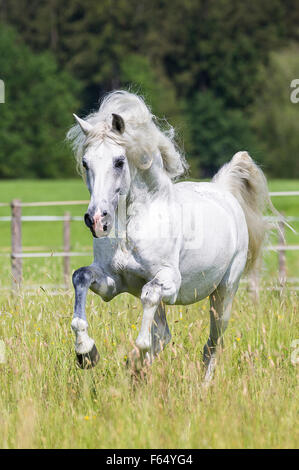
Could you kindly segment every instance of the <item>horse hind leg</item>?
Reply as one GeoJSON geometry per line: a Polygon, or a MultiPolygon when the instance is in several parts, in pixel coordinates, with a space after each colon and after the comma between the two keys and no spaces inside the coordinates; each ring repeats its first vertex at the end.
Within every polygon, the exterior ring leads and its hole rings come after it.
{"type": "Polygon", "coordinates": [[[212,380],[216,364],[216,359],[217,349],[219,346],[223,346],[223,335],[227,327],[229,321],[234,294],[227,292],[225,288],[219,286],[210,296],[210,332],[208,340],[204,347],[203,354],[203,358],[206,369],[204,382],[208,383],[212,380]]]}
{"type": "Polygon", "coordinates": [[[165,347],[169,343],[171,339],[171,335],[167,321],[166,317],[165,308],[164,304],[161,302],[158,307],[155,314],[151,329],[151,336],[152,340],[151,349],[151,353],[152,357],[157,356],[165,347]]]}
{"type": "Polygon", "coordinates": [[[221,282],[210,296],[210,334],[207,342],[204,347],[203,354],[203,358],[206,369],[204,383],[209,383],[213,377],[216,364],[216,359],[217,347],[223,345],[223,335],[227,327],[230,318],[232,305],[234,297],[238,288],[240,278],[244,269],[246,258],[246,253],[240,253],[233,261],[230,266],[221,282]]]}

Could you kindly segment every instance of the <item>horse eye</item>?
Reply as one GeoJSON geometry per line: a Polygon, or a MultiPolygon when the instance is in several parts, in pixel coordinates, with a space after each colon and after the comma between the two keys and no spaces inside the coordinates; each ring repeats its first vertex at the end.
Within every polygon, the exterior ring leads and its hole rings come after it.
{"type": "Polygon", "coordinates": [[[124,165],[124,161],[123,159],[119,159],[115,161],[114,166],[116,168],[122,168],[124,165]]]}
{"type": "Polygon", "coordinates": [[[88,170],[88,166],[86,161],[84,159],[82,162],[83,167],[87,170],[88,170]]]}

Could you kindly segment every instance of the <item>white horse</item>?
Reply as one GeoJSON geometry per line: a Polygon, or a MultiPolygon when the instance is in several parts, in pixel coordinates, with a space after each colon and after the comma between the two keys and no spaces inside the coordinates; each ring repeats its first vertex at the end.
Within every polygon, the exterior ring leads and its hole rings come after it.
{"type": "Polygon", "coordinates": [[[104,99],[98,111],[83,120],[75,116],[77,124],[70,129],[67,137],[71,141],[79,166],[85,174],[85,179],[91,198],[84,220],[94,236],[94,261],[90,266],[81,268],[74,272],[75,304],[74,315],[71,325],[76,337],[75,348],[79,364],[84,368],[94,366],[99,358],[93,339],[89,337],[85,310],[86,296],[89,288],[107,302],[118,294],[128,292],[142,299],[143,317],[132,360],[150,363],[171,339],[163,304],[190,304],[210,296],[210,332],[203,355],[206,366],[206,380],[210,381],[215,365],[216,349],[228,324],[233,300],[243,271],[252,269],[259,256],[267,227],[262,213],[270,202],[265,176],[245,151],[238,152],[214,177],[211,183],[173,182],[177,177],[183,174],[187,164],[175,145],[172,127],[163,131],[142,99],[136,95],[125,91],[114,91],[104,99]],[[113,223],[118,213],[118,223],[113,223]]]}

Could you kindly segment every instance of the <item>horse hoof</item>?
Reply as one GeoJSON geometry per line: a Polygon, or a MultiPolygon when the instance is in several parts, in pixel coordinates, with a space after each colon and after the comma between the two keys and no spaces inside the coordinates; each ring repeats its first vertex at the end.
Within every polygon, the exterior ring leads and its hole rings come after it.
{"type": "Polygon", "coordinates": [[[152,361],[151,357],[149,353],[150,352],[141,352],[138,348],[134,348],[131,352],[126,362],[126,367],[128,368],[135,373],[138,372],[145,367],[151,365],[152,361]]]}
{"type": "Polygon", "coordinates": [[[95,343],[89,353],[81,354],[76,354],[77,358],[77,362],[81,369],[89,369],[95,366],[97,363],[99,359],[99,354],[95,345],[95,343]]]}

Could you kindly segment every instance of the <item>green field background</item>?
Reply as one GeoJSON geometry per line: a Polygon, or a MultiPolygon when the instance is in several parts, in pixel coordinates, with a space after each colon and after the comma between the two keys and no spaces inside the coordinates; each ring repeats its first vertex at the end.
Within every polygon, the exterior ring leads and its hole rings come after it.
{"type": "MultiPolygon", "coordinates": [[[[79,179],[71,180],[16,180],[0,182],[0,202],[9,202],[16,197],[24,202],[82,200],[89,200],[89,194],[83,182],[79,179]]],[[[46,251],[55,252],[63,250],[63,222],[23,222],[22,227],[23,252],[42,252],[46,251]]],[[[36,258],[23,260],[24,285],[38,284],[44,286],[61,283],[63,279],[62,268],[63,258],[36,258]]],[[[1,257],[0,280],[0,287],[9,286],[11,282],[10,263],[9,255],[11,248],[10,223],[0,221],[0,253],[1,257]]],[[[92,251],[92,236],[82,221],[71,221],[71,251],[92,251]]],[[[26,207],[22,209],[23,215],[63,215],[67,210],[74,216],[83,216],[87,206],[26,207]]],[[[287,216],[299,216],[299,197],[273,197],[272,201],[278,210],[287,216]]],[[[263,276],[273,278],[277,277],[277,252],[267,252],[264,257],[263,276]]],[[[299,180],[273,180],[269,182],[269,191],[290,191],[299,189],[299,180]]],[[[299,277],[299,257],[297,251],[287,251],[287,268],[289,277],[299,277]]],[[[92,257],[78,257],[70,259],[72,270],[92,262],[92,257]]],[[[299,244],[299,236],[286,229],[287,244],[299,244]]],[[[0,216],[10,215],[10,207],[0,207],[0,216]]],[[[292,226],[299,232],[299,222],[292,222],[292,226]]],[[[277,237],[274,233],[270,242],[276,245],[277,237]]]]}

